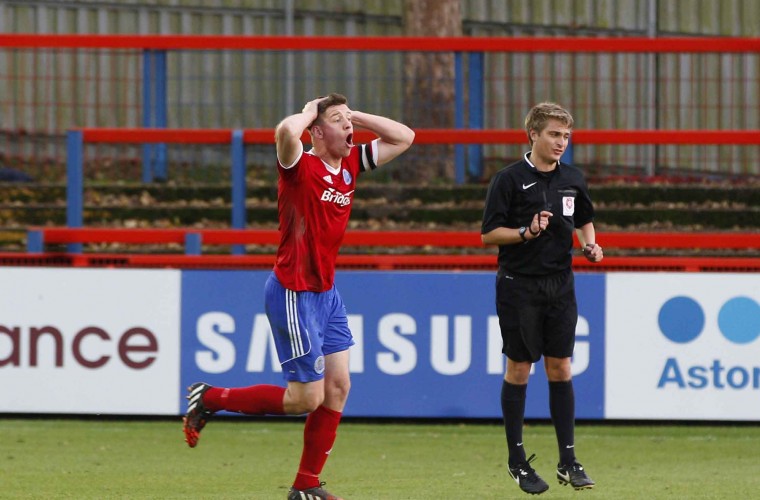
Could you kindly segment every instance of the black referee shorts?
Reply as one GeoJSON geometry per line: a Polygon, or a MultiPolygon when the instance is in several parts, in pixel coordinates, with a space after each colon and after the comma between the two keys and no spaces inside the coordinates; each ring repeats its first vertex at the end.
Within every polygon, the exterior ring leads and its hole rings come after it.
{"type": "Polygon", "coordinates": [[[503,351],[510,360],[521,362],[537,362],[542,355],[559,358],[572,357],[575,341],[575,330],[578,316],[573,273],[570,269],[546,276],[534,276],[518,275],[500,270],[497,275],[496,288],[496,304],[503,344],[503,351]]]}

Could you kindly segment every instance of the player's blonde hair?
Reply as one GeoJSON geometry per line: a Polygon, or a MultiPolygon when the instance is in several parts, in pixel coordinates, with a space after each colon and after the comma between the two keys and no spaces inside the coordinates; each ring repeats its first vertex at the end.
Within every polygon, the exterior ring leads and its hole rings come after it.
{"type": "Polygon", "coordinates": [[[569,129],[572,129],[574,122],[572,115],[564,108],[558,104],[551,102],[541,102],[533,107],[528,113],[525,118],[525,129],[528,136],[529,143],[532,147],[533,143],[529,133],[534,130],[540,134],[547,125],[549,120],[556,120],[560,122],[569,129]]]}

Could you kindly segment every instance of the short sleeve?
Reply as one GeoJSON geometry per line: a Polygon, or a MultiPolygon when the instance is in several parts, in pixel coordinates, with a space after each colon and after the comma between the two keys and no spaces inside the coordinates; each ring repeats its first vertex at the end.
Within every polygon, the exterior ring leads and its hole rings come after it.
{"type": "Polygon", "coordinates": [[[512,190],[510,178],[502,172],[493,177],[488,189],[485,203],[483,219],[481,229],[481,234],[485,234],[499,227],[507,227],[508,212],[510,204],[512,190]]]}

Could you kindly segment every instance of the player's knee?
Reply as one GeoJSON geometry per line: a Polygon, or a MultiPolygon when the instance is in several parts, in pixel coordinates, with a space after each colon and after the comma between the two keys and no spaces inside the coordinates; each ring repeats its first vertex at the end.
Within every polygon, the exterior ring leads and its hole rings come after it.
{"type": "Polygon", "coordinates": [[[322,384],[290,384],[286,392],[284,403],[286,414],[296,415],[310,413],[320,406],[324,402],[325,396],[322,384]]]}
{"type": "Polygon", "coordinates": [[[298,414],[303,414],[310,413],[317,409],[324,401],[324,394],[311,393],[309,394],[304,394],[293,401],[293,413],[298,414]]]}
{"type": "Polygon", "coordinates": [[[333,401],[345,402],[347,400],[351,385],[350,380],[346,377],[335,380],[326,385],[326,399],[333,401]]]}

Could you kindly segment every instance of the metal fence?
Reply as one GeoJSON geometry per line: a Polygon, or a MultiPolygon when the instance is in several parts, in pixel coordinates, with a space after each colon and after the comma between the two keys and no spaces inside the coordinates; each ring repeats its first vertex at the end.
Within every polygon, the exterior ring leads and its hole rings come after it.
{"type": "MultiPolygon", "coordinates": [[[[409,58],[432,59],[421,65],[435,67],[436,51],[405,52],[389,50],[252,50],[183,48],[166,52],[166,115],[163,123],[153,123],[146,115],[146,73],[152,70],[142,49],[0,46],[0,153],[5,164],[21,169],[39,181],[59,181],[58,168],[65,155],[64,130],[77,127],[134,127],[150,125],[177,128],[268,128],[313,96],[336,90],[348,94],[352,106],[403,120],[414,127],[412,116],[446,116],[436,126],[454,127],[455,114],[439,113],[440,104],[408,92],[409,77],[404,70],[409,58]]],[[[554,100],[572,109],[578,127],[589,129],[760,130],[760,54],[755,44],[739,52],[653,52],[645,50],[575,52],[570,41],[566,50],[537,51],[490,51],[483,54],[482,115],[474,125],[483,128],[520,128],[526,110],[539,100],[554,100]]],[[[102,2],[82,1],[0,1],[0,25],[5,33],[198,33],[234,35],[269,35],[276,34],[396,36],[402,33],[403,2],[333,2],[329,8],[317,1],[224,1],[102,2]]],[[[462,1],[463,32],[475,36],[593,36],[618,38],[678,34],[759,36],[760,1],[744,0],[704,3],[665,1],[462,1]]],[[[611,146],[587,146],[577,151],[574,160],[600,172],[642,174],[660,172],[702,175],[756,176],[760,171],[760,146],[611,146]]],[[[226,162],[226,151],[173,145],[167,152],[177,174],[206,176],[198,171],[226,162]]],[[[141,161],[141,148],[100,145],[86,152],[102,176],[107,165],[117,164],[123,176],[125,166],[141,161]]],[[[525,146],[490,145],[483,149],[481,173],[520,155],[525,146]]],[[[455,70],[429,74],[430,86],[456,87],[455,70]]],[[[252,163],[272,162],[271,148],[261,147],[249,152],[252,163]]],[[[468,78],[471,68],[465,56],[462,78],[468,78]]]]}

